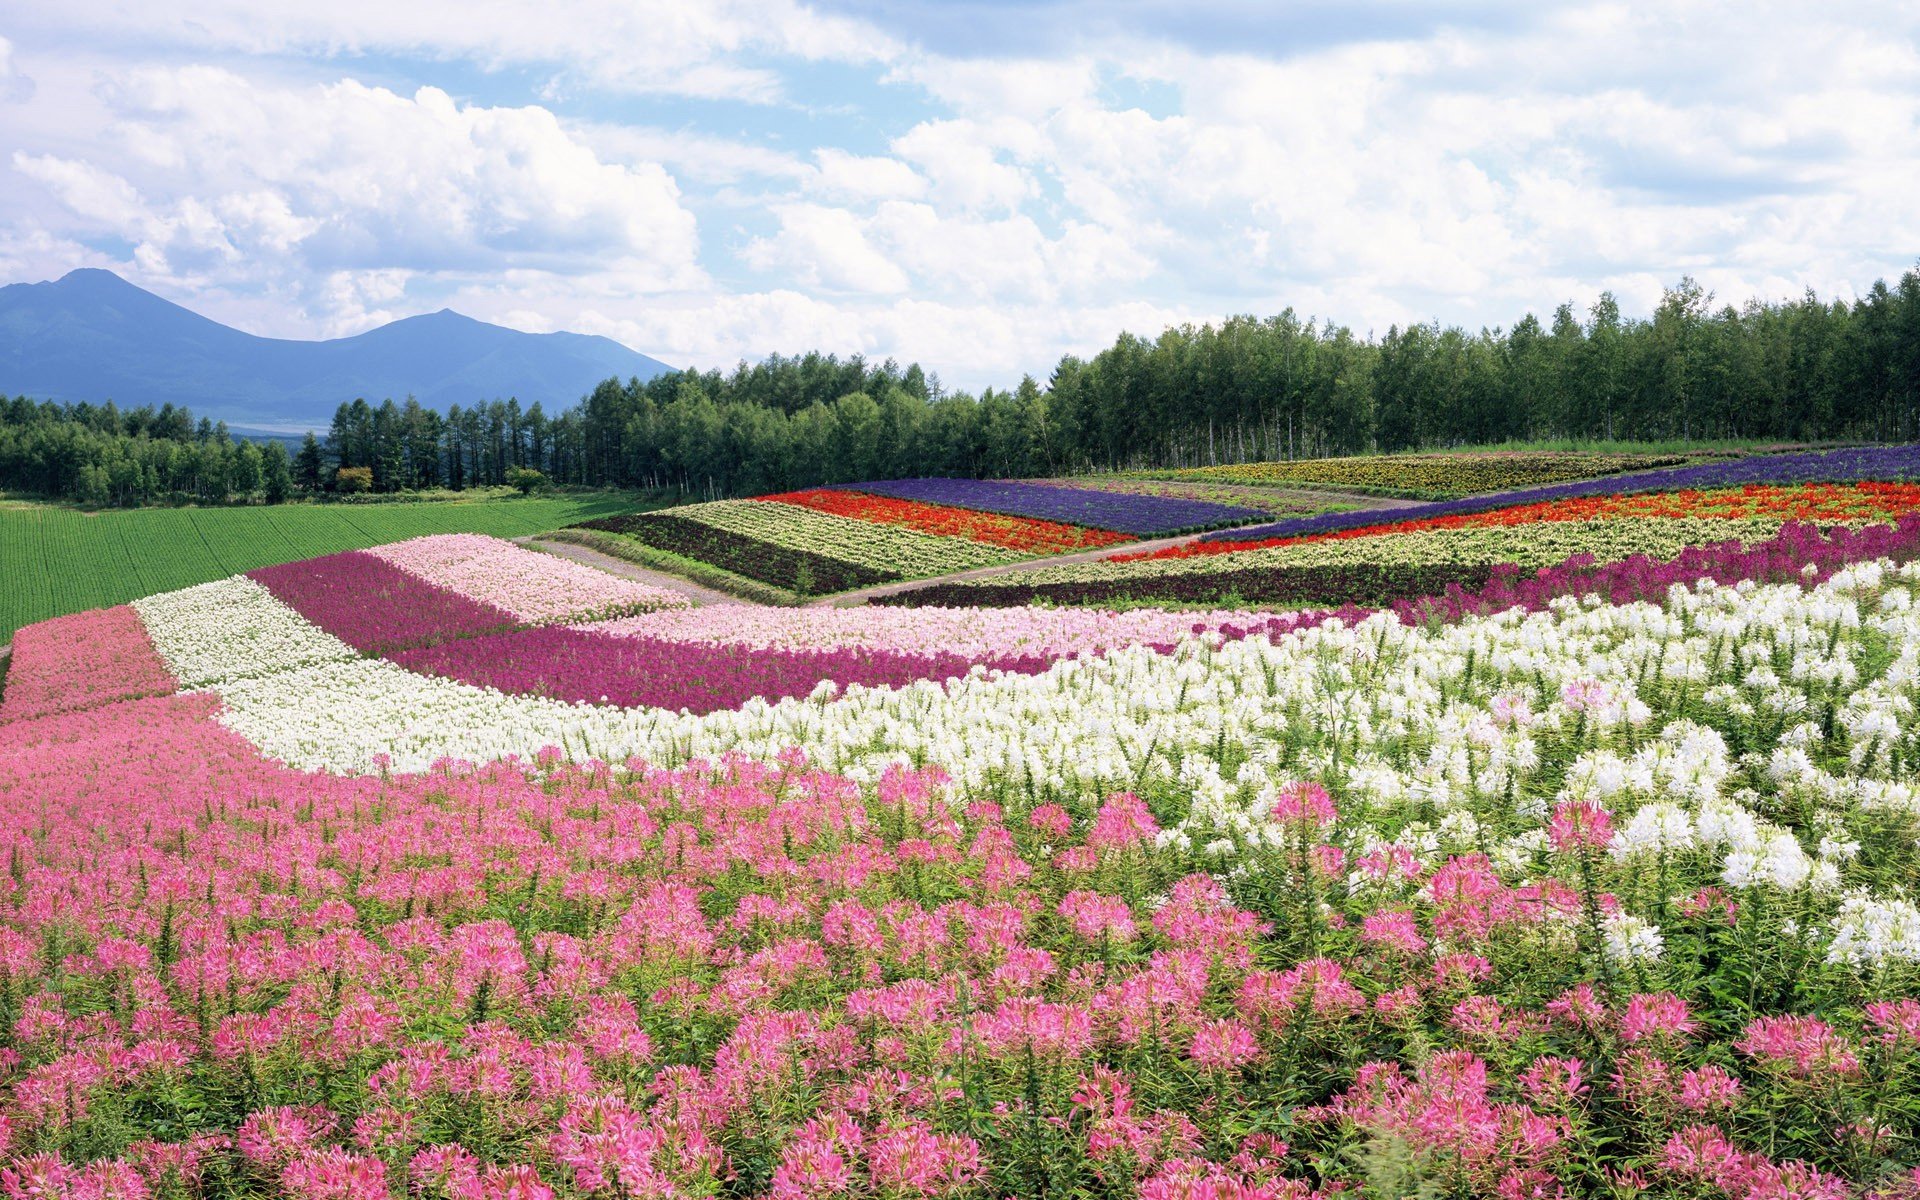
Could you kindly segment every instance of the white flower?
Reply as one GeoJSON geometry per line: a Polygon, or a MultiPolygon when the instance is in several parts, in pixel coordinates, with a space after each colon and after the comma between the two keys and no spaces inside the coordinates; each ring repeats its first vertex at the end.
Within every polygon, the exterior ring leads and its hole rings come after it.
{"type": "Polygon", "coordinates": [[[1659,928],[1642,918],[1624,913],[1615,913],[1603,919],[1604,952],[1608,960],[1618,965],[1658,962],[1664,954],[1664,938],[1659,928]]]}

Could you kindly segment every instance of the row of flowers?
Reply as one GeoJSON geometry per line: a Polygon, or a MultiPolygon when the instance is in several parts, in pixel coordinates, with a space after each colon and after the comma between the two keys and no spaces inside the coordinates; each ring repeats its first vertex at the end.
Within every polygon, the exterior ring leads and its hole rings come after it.
{"type": "MultiPolygon", "coordinates": [[[[922,615],[896,610],[825,609],[791,610],[732,605],[665,611],[573,627],[515,628],[502,614],[414,580],[396,591],[392,579],[368,579],[367,567],[384,565],[369,554],[330,556],[264,572],[286,611],[274,623],[285,635],[274,641],[233,643],[231,662],[214,661],[226,643],[227,617],[217,605],[170,605],[164,596],[148,604],[162,645],[200,647],[195,660],[176,655],[178,668],[194,687],[221,679],[259,678],[281,670],[296,672],[323,658],[345,663],[357,655],[379,655],[408,670],[522,698],[707,713],[749,702],[811,695],[818,687],[881,687],[964,676],[978,669],[1035,673],[1059,658],[1138,645],[1166,648],[1198,632],[1230,637],[1283,632],[1301,619],[1235,611],[1206,613],[954,610],[922,615]]],[[[30,693],[56,690],[68,677],[58,672],[41,679],[29,662],[30,693]]],[[[367,663],[355,676],[394,682],[389,663],[367,663]]],[[[171,678],[141,636],[151,673],[171,685],[171,678]]],[[[257,593],[238,589],[257,608],[257,593]]],[[[520,715],[553,716],[538,707],[520,715]]],[[[402,692],[427,694],[403,683],[402,692]]]]}
{"type": "Polygon", "coordinates": [[[825,595],[901,579],[899,572],[770,542],[693,519],[676,510],[595,518],[572,528],[619,537],[674,559],[700,564],[801,596],[825,595]]]}
{"type": "Polygon", "coordinates": [[[1184,497],[1059,486],[1036,482],[942,478],[921,478],[837,485],[838,489],[920,502],[1069,524],[1141,537],[1153,537],[1257,521],[1266,515],[1261,509],[1184,497]]]}
{"type": "MultiPolygon", "coordinates": [[[[1686,547],[1725,540],[1756,541],[1774,536],[1785,522],[1773,517],[1665,517],[1630,520],[1600,519],[1408,529],[1380,536],[1291,539],[1274,545],[1227,543],[1199,544],[1235,548],[1230,552],[1203,552],[1114,559],[1041,568],[1021,573],[1023,579],[1036,584],[1197,574],[1254,569],[1357,564],[1458,563],[1509,564],[1531,567],[1553,564],[1575,554],[1590,554],[1601,560],[1616,560],[1635,555],[1670,558],[1686,547]]],[[[1182,551],[1196,543],[1173,548],[1182,551]]]]}
{"type": "Polygon", "coordinates": [[[1750,485],[1711,491],[1696,490],[1583,497],[1515,505],[1479,512],[1397,519],[1386,513],[1375,524],[1325,533],[1243,540],[1195,541],[1137,555],[1117,554],[1106,561],[1123,562],[1237,553],[1302,543],[1391,536],[1473,528],[1526,527],[1544,523],[1631,520],[1764,520],[1830,524],[1853,524],[1891,520],[1920,509],[1920,484],[1863,482],[1854,484],[1750,485]]]}
{"type": "Polygon", "coordinates": [[[505,612],[513,621],[526,624],[562,623],[686,606],[687,600],[674,592],[597,570],[572,561],[533,551],[496,538],[474,534],[450,534],[421,537],[373,548],[366,552],[431,584],[505,612]]]}
{"type": "Polygon", "coordinates": [[[947,505],[891,498],[853,491],[819,488],[758,497],[762,501],[791,505],[876,524],[904,526],[925,533],[961,539],[1031,555],[1045,555],[1112,546],[1133,540],[1127,535],[1027,517],[1009,516],[947,505]]]}
{"type": "Polygon", "coordinates": [[[0,724],[173,691],[177,683],[153,649],[139,614],[125,605],[60,617],[24,627],[15,634],[5,676],[5,692],[0,694],[0,724]]]}
{"type": "Polygon", "coordinates": [[[1260,486],[1285,485],[1322,485],[1434,496],[1464,496],[1674,465],[1688,461],[1685,455],[1608,454],[1540,451],[1380,455],[1235,464],[1159,472],[1160,477],[1176,480],[1260,486]]]}
{"type": "Polygon", "coordinates": [[[1837,559],[1875,547],[1870,535],[1809,532],[1805,583],[1676,583],[1653,604],[1578,599],[1413,625],[1386,615],[1062,661],[1039,675],[995,674],[681,717],[507,698],[362,659],[221,685],[225,712],[203,694],[136,699],[12,724],[0,754],[0,819],[21,830],[0,905],[2,1189],[17,1195],[284,1195],[300,1200],[424,1197],[1120,1195],[1298,1200],[1339,1194],[1913,1198],[1920,1115],[1920,911],[1914,908],[1920,567],[1837,559]],[[282,683],[280,719],[356,721],[370,775],[305,774],[262,757],[238,733],[282,683]],[[499,757],[464,721],[485,718],[525,759],[406,774],[420,733],[478,761],[499,757]],[[389,707],[381,689],[396,674],[422,687],[389,707]]]}
{"type": "MultiPolygon", "coordinates": [[[[1903,482],[1920,479],[1920,443],[1886,447],[1866,447],[1826,452],[1754,455],[1730,460],[1634,472],[1491,495],[1477,495],[1407,508],[1391,514],[1391,520],[1411,520],[1485,512],[1523,504],[1557,502],[1613,495],[1711,490],[1759,485],[1778,486],[1805,483],[1903,482]]],[[[1325,514],[1221,531],[1206,536],[1213,541],[1257,541],[1314,535],[1381,524],[1380,513],[1353,512],[1325,514]]]]}
{"type": "Polygon", "coordinates": [[[1282,632],[1298,623],[1298,616],[1245,611],[1171,612],[1147,608],[1118,612],[1079,608],[1034,608],[928,607],[911,613],[892,608],[828,607],[785,609],[740,604],[657,613],[582,626],[590,631],[687,644],[718,644],[773,649],[874,649],[910,654],[953,653],[977,661],[1005,655],[1034,655],[1050,659],[1098,653],[1133,645],[1170,645],[1192,634],[1217,630],[1232,638],[1255,632],[1282,632]]]}
{"type": "Polygon", "coordinates": [[[681,506],[669,511],[676,516],[782,548],[798,550],[864,566],[903,578],[937,575],[973,568],[998,565],[1026,557],[1022,553],[960,537],[929,534],[904,525],[869,522],[802,506],[764,500],[724,500],[681,506]]]}
{"type": "Polygon", "coordinates": [[[1192,500],[1257,511],[1273,518],[1298,516],[1326,512],[1341,512],[1370,506],[1358,498],[1335,498],[1329,495],[1259,486],[1190,480],[1175,480],[1114,475],[1043,478],[1027,481],[1038,484],[1128,495],[1153,496],[1192,500]]]}

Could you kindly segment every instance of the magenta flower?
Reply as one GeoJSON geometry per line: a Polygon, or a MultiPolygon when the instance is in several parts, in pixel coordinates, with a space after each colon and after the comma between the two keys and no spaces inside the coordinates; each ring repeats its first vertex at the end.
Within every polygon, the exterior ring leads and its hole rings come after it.
{"type": "Polygon", "coordinates": [[[1683,1040],[1699,1029],[1699,1023],[1693,1019],[1686,1002],[1670,993],[1638,994],[1631,997],[1620,1019],[1621,1039],[1630,1044],[1648,1040],[1671,1043],[1683,1040]]]}
{"type": "Polygon", "coordinates": [[[1085,844],[1096,849],[1124,849],[1149,842],[1160,832],[1160,827],[1143,800],[1131,792],[1119,792],[1109,797],[1099,810],[1085,844]]]}
{"type": "Polygon", "coordinates": [[[1548,829],[1548,838],[1554,848],[1564,853],[1577,853],[1605,850],[1613,836],[1611,813],[1605,808],[1592,802],[1568,800],[1555,805],[1548,829]]]}

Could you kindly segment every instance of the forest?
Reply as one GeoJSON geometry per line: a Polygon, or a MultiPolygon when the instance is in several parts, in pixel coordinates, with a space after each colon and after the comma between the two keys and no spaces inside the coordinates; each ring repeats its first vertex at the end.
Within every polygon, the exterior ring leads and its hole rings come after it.
{"type": "Polygon", "coordinates": [[[1748,439],[1902,441],[1920,438],[1920,269],[1849,302],[1806,295],[1790,302],[1720,305],[1692,279],[1682,279],[1646,318],[1625,317],[1609,293],[1582,313],[1563,303],[1545,323],[1530,313],[1503,331],[1415,324],[1373,336],[1285,312],[1168,329],[1151,340],[1128,333],[1089,358],[1063,357],[1043,384],[1032,377],[975,395],[948,391],[919,367],[815,353],[742,363],[730,372],[681,370],[645,381],[609,379],[562,413],[497,398],[440,413],[411,401],[349,401],[290,458],[278,445],[243,442],[181,410],[0,401],[0,490],[100,504],[277,499],[344,489],[389,492],[502,484],[533,470],[551,483],[657,489],[717,497],[907,475],[1010,476],[1180,466],[1547,439],[1664,440],[1748,439]]]}

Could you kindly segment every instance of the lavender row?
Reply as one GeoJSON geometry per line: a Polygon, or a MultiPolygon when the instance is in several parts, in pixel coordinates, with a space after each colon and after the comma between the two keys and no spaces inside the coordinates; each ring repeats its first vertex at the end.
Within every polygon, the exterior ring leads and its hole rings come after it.
{"type": "Polygon", "coordinates": [[[515,694],[541,696],[555,700],[683,710],[699,714],[738,707],[756,696],[771,700],[809,695],[821,682],[899,687],[924,679],[947,679],[966,675],[974,666],[1031,675],[1045,670],[1052,660],[1043,655],[1007,655],[978,660],[951,653],[915,654],[868,648],[821,650],[768,649],[732,644],[702,644],[606,634],[567,627],[541,627],[512,633],[468,639],[400,652],[389,657],[408,669],[515,694]]]}
{"type": "Polygon", "coordinates": [[[1108,492],[1021,482],[944,478],[920,478],[841,485],[839,489],[1014,516],[1042,519],[1141,536],[1164,535],[1257,520],[1268,514],[1256,509],[1174,497],[1108,492]]]}
{"type": "Polygon", "coordinates": [[[428,582],[370,553],[351,551],[260,569],[247,574],[300,616],[363,654],[377,654],[515,628],[519,623],[509,612],[428,582]]]}
{"type": "Polygon", "coordinates": [[[1639,492],[1735,487],[1749,484],[1846,483],[1865,481],[1908,481],[1920,479],[1920,443],[1888,447],[1866,447],[1827,452],[1754,456],[1699,465],[1661,469],[1400,508],[1387,513],[1372,511],[1320,514],[1207,534],[1205,541],[1234,541],[1315,535],[1390,522],[1475,513],[1526,503],[1639,492]]]}

